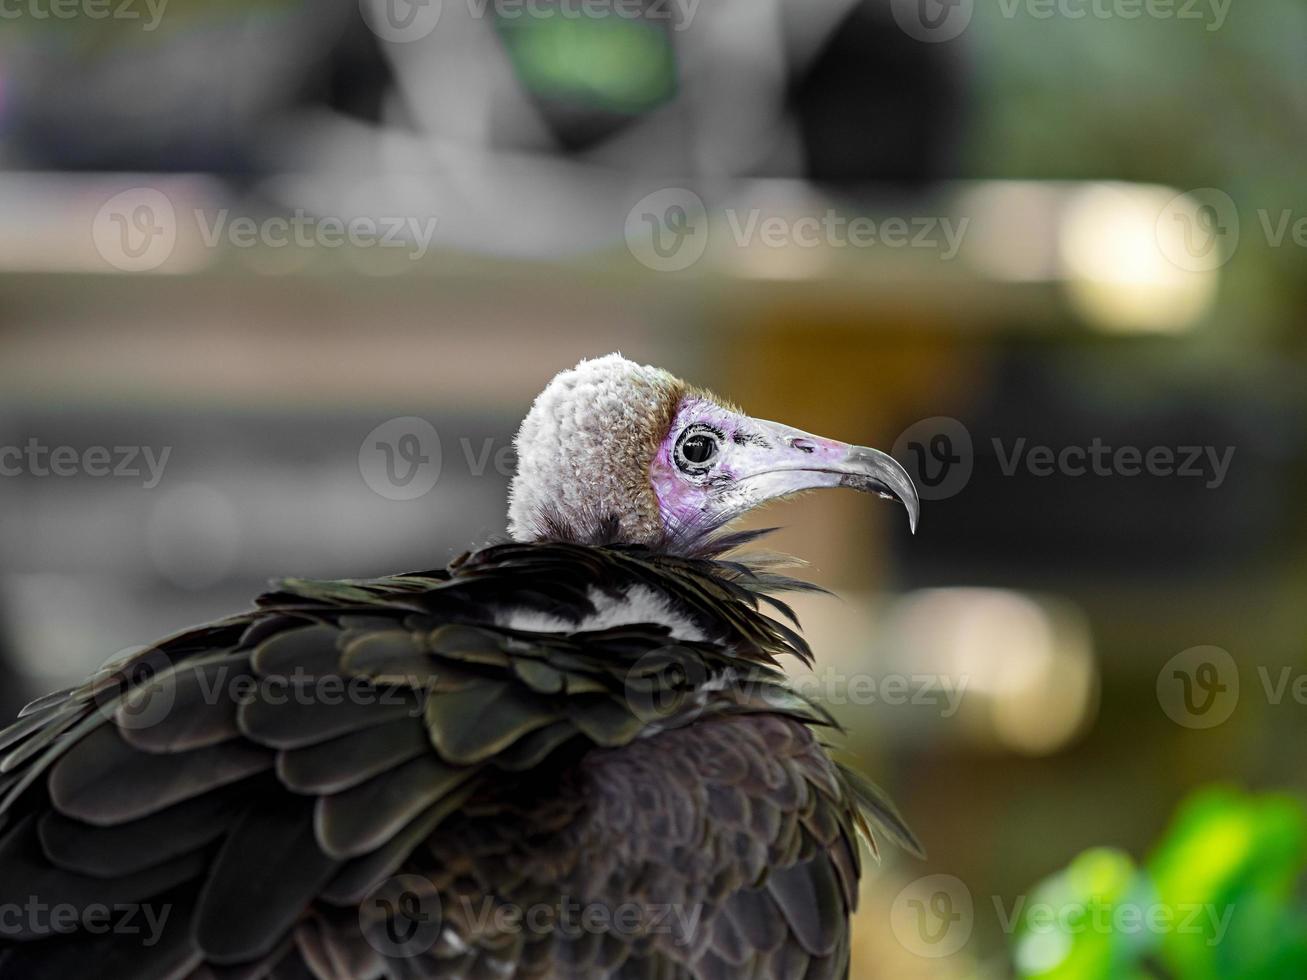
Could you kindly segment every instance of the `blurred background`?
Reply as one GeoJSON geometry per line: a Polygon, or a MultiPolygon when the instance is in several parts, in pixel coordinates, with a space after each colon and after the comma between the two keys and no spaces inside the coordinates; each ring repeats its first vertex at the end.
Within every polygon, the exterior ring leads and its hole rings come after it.
{"type": "Polygon", "coordinates": [[[361,577],[434,565],[502,535],[514,432],[532,397],[557,370],[615,349],[713,388],[759,416],[896,452],[923,489],[922,528],[910,538],[899,509],[841,493],[777,505],[756,521],[784,526],[771,545],[809,559],[809,576],[842,595],[801,603],[820,668],[795,675],[848,725],[847,754],[889,791],[930,852],[925,862],[892,853],[869,876],[857,925],[855,978],[1305,977],[1307,742],[1307,330],[1307,6],[1293,0],[716,0],[6,0],[0,40],[0,707],[4,714],[139,643],[242,607],[274,576],[361,577]]]}

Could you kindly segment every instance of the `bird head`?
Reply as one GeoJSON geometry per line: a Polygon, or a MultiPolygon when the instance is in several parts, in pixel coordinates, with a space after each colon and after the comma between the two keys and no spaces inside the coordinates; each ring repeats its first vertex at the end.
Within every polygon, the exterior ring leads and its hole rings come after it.
{"type": "Polygon", "coordinates": [[[907,508],[911,530],[916,528],[920,503],[910,476],[893,458],[882,452],[809,434],[784,424],[749,417],[712,394],[689,385],[665,371],[613,355],[585,361],[557,375],[535,400],[516,437],[518,467],[510,489],[509,530],[515,541],[561,538],[588,543],[615,541],[653,545],[698,538],[719,529],[761,504],[809,490],[842,486],[899,500],[907,508]]]}

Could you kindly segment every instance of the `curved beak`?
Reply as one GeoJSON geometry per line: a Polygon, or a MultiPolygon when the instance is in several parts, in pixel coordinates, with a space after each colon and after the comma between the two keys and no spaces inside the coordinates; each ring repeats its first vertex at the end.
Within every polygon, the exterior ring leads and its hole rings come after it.
{"type": "Polygon", "coordinates": [[[915,533],[919,521],[920,503],[915,485],[906,470],[888,454],[872,448],[842,443],[810,434],[779,423],[753,419],[756,428],[734,478],[740,486],[747,488],[754,504],[807,490],[831,487],[847,487],[897,500],[907,509],[911,532],[915,533]]]}
{"type": "Polygon", "coordinates": [[[911,532],[915,534],[918,525],[920,510],[919,496],[910,475],[893,457],[881,451],[868,447],[850,446],[842,464],[840,485],[868,492],[876,493],[885,498],[898,500],[907,511],[911,532]]]}

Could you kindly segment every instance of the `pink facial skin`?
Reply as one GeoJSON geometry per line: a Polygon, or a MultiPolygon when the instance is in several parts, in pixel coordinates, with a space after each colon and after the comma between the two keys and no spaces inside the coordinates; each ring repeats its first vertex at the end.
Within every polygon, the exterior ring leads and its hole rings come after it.
{"type": "Polygon", "coordinates": [[[850,476],[846,463],[854,447],[776,423],[747,417],[700,398],[688,398],[680,405],[674,422],[655,455],[650,468],[650,481],[656,495],[664,527],[670,532],[686,528],[717,528],[765,501],[815,487],[846,485],[850,476]],[[676,447],[687,427],[695,425],[707,426],[716,439],[716,451],[701,473],[689,473],[677,466],[676,447]]]}
{"type": "MultiPolygon", "coordinates": [[[[665,529],[694,526],[706,519],[710,498],[708,480],[685,475],[676,465],[673,456],[676,444],[686,427],[695,422],[704,422],[721,430],[727,440],[733,438],[737,417],[720,406],[701,399],[693,398],[683,400],[672,425],[658,449],[650,468],[650,477],[665,529]]],[[[730,480],[733,473],[725,470],[720,474],[730,480]]]]}

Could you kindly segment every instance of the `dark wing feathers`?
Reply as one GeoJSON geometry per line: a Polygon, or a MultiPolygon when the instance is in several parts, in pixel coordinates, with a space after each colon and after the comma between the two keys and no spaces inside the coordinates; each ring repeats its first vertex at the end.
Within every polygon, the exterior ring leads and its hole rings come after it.
{"type": "MultiPolygon", "coordinates": [[[[30,741],[44,729],[57,733],[75,720],[79,711],[77,704],[68,698],[68,692],[63,692],[43,704],[35,702],[26,709],[16,722],[0,733],[0,749],[6,749],[25,740],[30,741]]],[[[13,764],[5,764],[7,757],[0,759],[0,771],[8,771],[13,768],[13,764]]]]}
{"type": "Polygon", "coordinates": [[[806,952],[815,957],[829,956],[835,949],[839,938],[844,914],[843,897],[829,858],[824,852],[801,862],[773,870],[768,877],[767,889],[789,924],[792,933],[806,952]]]}
{"type": "MultiPolygon", "coordinates": [[[[40,754],[81,719],[81,707],[72,702],[62,710],[52,712],[48,715],[43,726],[36,726],[17,736],[16,744],[7,754],[0,758],[0,774],[7,774],[18,770],[40,754]]],[[[18,728],[22,726],[21,722],[13,727],[18,728]]],[[[37,716],[29,716],[25,721],[37,716]]]]}
{"type": "Polygon", "coordinates": [[[597,803],[573,831],[577,849],[587,853],[587,877],[612,883],[619,894],[658,897],[699,918],[689,935],[652,935],[654,951],[695,978],[835,979],[846,976],[848,956],[847,916],[856,903],[856,892],[842,880],[850,840],[824,815],[842,806],[823,790],[833,784],[830,764],[803,723],[777,716],[756,715],[745,718],[716,717],[635,743],[624,750],[595,754],[586,772],[590,793],[597,803]],[[627,852],[613,857],[603,843],[619,833],[627,852]]]}
{"type": "Polygon", "coordinates": [[[236,717],[239,730],[248,740],[274,749],[295,750],[366,730],[377,725],[417,715],[421,710],[420,693],[401,687],[352,686],[349,679],[336,675],[323,675],[304,679],[262,678],[255,692],[238,707],[236,717]]]}
{"type": "Polygon", "coordinates": [[[573,696],[569,701],[568,715],[575,727],[597,745],[605,747],[615,747],[625,745],[637,736],[644,726],[644,721],[625,703],[603,694],[573,696]]]}
{"type": "Polygon", "coordinates": [[[107,930],[62,937],[58,942],[20,943],[8,949],[0,949],[0,975],[18,977],[24,980],[66,980],[70,977],[93,976],[100,980],[180,980],[197,976],[195,971],[201,968],[201,958],[190,939],[190,910],[183,895],[167,895],[168,915],[156,924],[137,920],[127,910],[111,911],[102,924],[107,930]]]}
{"type": "Polygon", "coordinates": [[[508,772],[519,772],[533,769],[544,763],[547,757],[578,736],[578,728],[568,720],[561,720],[528,733],[493,759],[496,768],[508,772]]]}
{"type": "Polygon", "coordinates": [[[95,961],[103,976],[222,980],[311,977],[328,980],[381,976],[384,961],[365,939],[355,907],[392,875],[416,873],[453,896],[552,902],[561,894],[706,902],[699,928],[678,945],[661,934],[534,934],[487,929],[473,912],[457,915],[425,958],[391,960],[390,976],[675,980],[844,976],[848,953],[843,921],[857,894],[856,834],[873,825],[910,847],[916,842],[879,789],[833,767],[807,727],[832,723],[825,712],[789,691],[774,668],[782,656],[811,656],[797,632],[758,611],[760,599],[788,619],[794,613],[769,593],[803,586],[776,573],[779,562],[727,562],[711,554],[655,555],[637,548],[551,544],[506,544],[459,557],[448,569],[358,582],[285,581],[246,614],[176,635],[99,671],[84,684],[33,702],[0,737],[0,903],[32,895],[85,910],[96,903],[155,903],[174,912],[153,942],[69,926],[74,934],[42,942],[39,927],[0,941],[0,980],[65,976],[95,961]],[[704,641],[676,642],[660,623],[580,630],[599,593],[618,595],[635,584],[654,589],[704,633],[704,641]],[[534,633],[500,625],[500,609],[542,612],[579,628],[534,633]]]}
{"type": "MultiPolygon", "coordinates": [[[[842,784],[857,807],[858,813],[901,848],[918,857],[925,858],[925,850],[885,792],[860,773],[849,767],[839,764],[838,769],[842,784]]],[[[863,827],[862,832],[869,844],[874,848],[874,835],[870,829],[863,827]]]]}
{"type": "Polygon", "coordinates": [[[37,820],[37,830],[42,850],[51,863],[67,871],[97,877],[113,878],[135,873],[166,860],[202,849],[225,834],[240,808],[232,792],[214,792],[201,795],[139,819],[102,827],[94,827],[50,809],[37,820]]]}
{"type": "Polygon", "coordinates": [[[311,624],[289,629],[271,635],[259,642],[251,657],[251,666],[260,677],[277,678],[291,678],[335,673],[339,670],[341,628],[322,624],[311,624]]]}
{"type": "Polygon", "coordinates": [[[321,895],[325,901],[338,905],[355,905],[363,901],[372,889],[396,872],[418,845],[429,837],[452,812],[465,803],[471,794],[471,787],[464,784],[428,808],[376,850],[346,863],[325,887],[321,895]]]}
{"type": "MultiPolygon", "coordinates": [[[[0,904],[26,910],[32,900],[38,900],[47,910],[58,906],[76,910],[79,915],[90,906],[116,906],[142,902],[194,878],[204,867],[203,857],[197,852],[162,861],[143,870],[110,879],[68,872],[53,866],[44,859],[37,833],[35,816],[31,815],[15,825],[0,843],[0,864],[6,871],[0,882],[0,904]]],[[[76,926],[50,916],[35,915],[29,919],[20,918],[6,922],[6,937],[31,938],[73,930],[76,926]]]]}
{"type": "Polygon", "coordinates": [[[425,754],[340,793],[318,797],[316,804],[315,823],[320,848],[341,859],[361,856],[375,850],[425,810],[477,775],[477,769],[451,765],[432,754],[425,754]]]}
{"type": "Polygon", "coordinates": [[[562,714],[543,702],[529,689],[507,677],[503,680],[487,680],[452,693],[434,692],[427,696],[425,715],[432,742],[442,758],[465,766],[481,763],[509,747],[521,737],[558,720],[562,714]]]}
{"type": "Polygon", "coordinates": [[[125,741],[135,748],[152,753],[176,753],[217,744],[237,737],[236,702],[220,695],[223,685],[250,683],[254,680],[245,657],[224,652],[212,657],[206,657],[172,667],[156,679],[144,680],[126,694],[114,709],[114,722],[125,741]]]}
{"type": "Polygon", "coordinates": [[[338,794],[430,751],[430,741],[423,726],[406,717],[387,721],[363,730],[324,740],[311,745],[277,753],[276,776],[292,792],[317,795],[338,794]]]}
{"type": "Polygon", "coordinates": [[[263,794],[251,805],[232,829],[214,859],[200,896],[196,916],[196,943],[208,961],[222,965],[248,961],[268,954],[304,913],[323,886],[337,871],[340,861],[322,852],[314,833],[314,800],[285,794],[263,794]]]}
{"type": "Polygon", "coordinates": [[[52,768],[48,782],[50,801],[58,812],[96,826],[107,826],[137,819],[164,808],[246,778],[274,766],[274,755],[268,749],[245,740],[234,739],[220,744],[173,755],[143,753],[133,748],[116,727],[101,724],[70,748],[52,768]]]}

